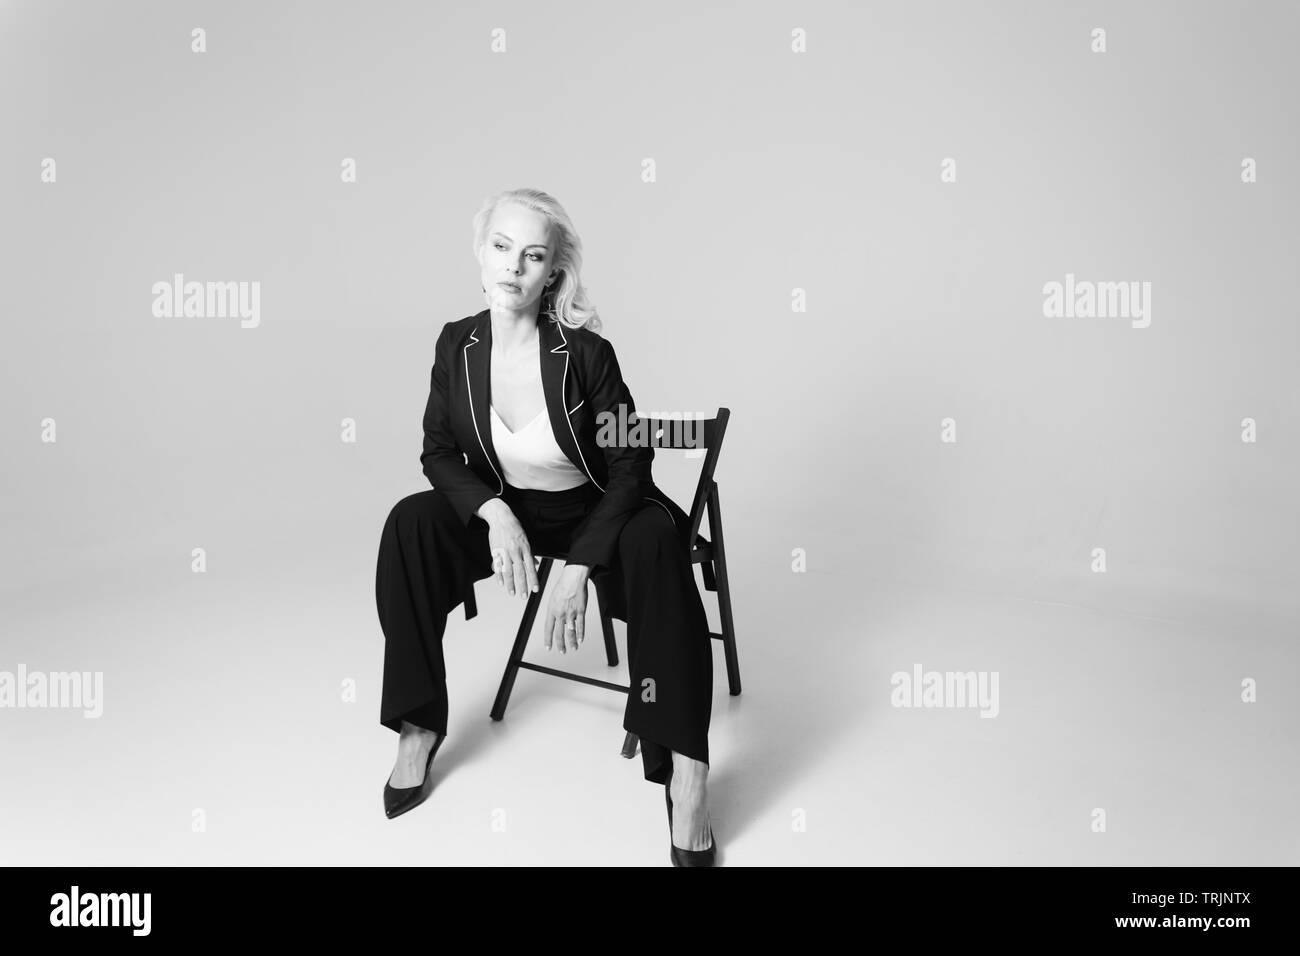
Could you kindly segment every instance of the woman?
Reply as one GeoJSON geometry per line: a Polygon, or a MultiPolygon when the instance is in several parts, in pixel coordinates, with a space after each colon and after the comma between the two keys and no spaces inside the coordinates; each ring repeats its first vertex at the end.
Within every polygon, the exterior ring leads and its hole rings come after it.
{"type": "Polygon", "coordinates": [[[588,579],[606,573],[617,615],[627,622],[630,687],[623,728],[640,737],[645,780],[665,785],[674,865],[713,866],[715,850],[707,812],[708,730],[711,715],[712,653],[708,625],[686,546],[690,518],[651,481],[652,447],[609,443],[602,423],[626,421],[629,434],[637,421],[633,400],[581,282],[581,243],[566,212],[551,196],[533,189],[517,189],[492,197],[474,219],[474,247],[488,310],[444,326],[438,340],[424,420],[423,471],[433,488],[399,500],[385,522],[378,559],[376,593],[385,649],[381,724],[400,733],[397,760],[385,789],[385,810],[390,819],[421,804],[430,793],[433,756],[446,736],[448,708],[442,641],[447,617],[477,580],[494,576],[510,595],[524,597],[537,589],[534,553],[566,555],[544,617],[544,645],[566,654],[583,643],[588,579]]]}

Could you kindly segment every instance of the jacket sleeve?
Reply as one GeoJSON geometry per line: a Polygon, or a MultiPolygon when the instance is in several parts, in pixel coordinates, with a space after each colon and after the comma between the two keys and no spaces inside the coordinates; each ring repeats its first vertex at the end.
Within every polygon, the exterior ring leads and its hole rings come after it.
{"type": "Polygon", "coordinates": [[[488,499],[497,496],[497,492],[482,481],[467,464],[466,457],[457,444],[451,426],[448,385],[448,376],[454,372],[456,357],[450,343],[450,322],[444,326],[437,341],[429,395],[423,419],[424,438],[421,458],[422,470],[433,488],[441,491],[447,496],[460,519],[467,525],[479,507],[488,499]]]}
{"type": "Polygon", "coordinates": [[[596,422],[597,439],[607,464],[608,479],[603,494],[582,524],[574,531],[566,560],[566,565],[587,565],[592,575],[614,567],[619,535],[626,522],[643,506],[652,484],[653,447],[648,443],[639,447],[618,444],[621,406],[631,435],[638,420],[635,414],[635,403],[622,375],[613,347],[606,339],[600,338],[584,382],[586,398],[596,422]],[[608,420],[613,422],[612,436],[602,425],[608,420]]]}

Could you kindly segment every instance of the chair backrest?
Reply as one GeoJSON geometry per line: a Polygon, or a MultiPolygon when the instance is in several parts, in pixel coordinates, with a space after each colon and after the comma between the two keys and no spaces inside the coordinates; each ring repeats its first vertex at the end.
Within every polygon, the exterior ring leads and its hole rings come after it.
{"type": "MultiPolygon", "coordinates": [[[[709,419],[673,419],[638,416],[653,437],[653,447],[689,450],[704,448],[706,452],[690,511],[691,524],[688,538],[689,546],[694,548],[702,519],[705,511],[730,413],[728,408],[720,407],[716,416],[709,419]]],[[[710,527],[710,537],[716,536],[718,530],[710,527]]]]}

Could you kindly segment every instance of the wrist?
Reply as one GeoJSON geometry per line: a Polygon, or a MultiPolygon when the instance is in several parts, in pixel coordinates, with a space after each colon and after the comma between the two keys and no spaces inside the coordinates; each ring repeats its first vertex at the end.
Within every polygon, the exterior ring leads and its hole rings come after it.
{"type": "Polygon", "coordinates": [[[499,497],[494,496],[483,502],[475,512],[478,516],[489,522],[493,521],[500,517],[503,513],[509,510],[508,505],[499,497]]]}

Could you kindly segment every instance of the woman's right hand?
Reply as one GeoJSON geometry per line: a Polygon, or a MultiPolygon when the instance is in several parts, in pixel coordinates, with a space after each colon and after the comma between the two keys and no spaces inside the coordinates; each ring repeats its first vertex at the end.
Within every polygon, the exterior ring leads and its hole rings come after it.
{"type": "Polygon", "coordinates": [[[489,526],[488,539],[496,580],[503,585],[511,596],[525,596],[538,588],[534,559],[527,536],[514,513],[500,498],[494,499],[495,505],[487,509],[483,516],[489,526]]]}

